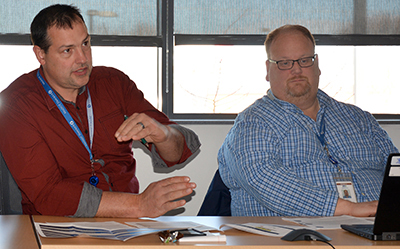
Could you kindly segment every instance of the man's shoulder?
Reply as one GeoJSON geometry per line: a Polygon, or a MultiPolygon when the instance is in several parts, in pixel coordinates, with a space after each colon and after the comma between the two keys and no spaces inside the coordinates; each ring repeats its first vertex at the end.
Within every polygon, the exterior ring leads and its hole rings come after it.
{"type": "Polygon", "coordinates": [[[341,113],[339,112],[350,113],[355,113],[362,114],[369,113],[354,104],[342,102],[334,99],[333,98],[331,102],[330,108],[336,112],[341,113]]]}
{"type": "Polygon", "coordinates": [[[280,103],[276,103],[272,100],[266,95],[261,98],[258,99],[252,104],[242,111],[239,115],[246,116],[247,118],[251,117],[265,119],[269,120],[272,117],[282,116],[286,115],[283,109],[279,104],[280,103]]]}
{"type": "Polygon", "coordinates": [[[91,79],[94,78],[114,77],[112,76],[120,77],[126,77],[125,73],[124,73],[118,69],[112,67],[102,66],[96,66],[92,68],[91,79]]]}
{"type": "Polygon", "coordinates": [[[25,98],[30,94],[34,93],[39,88],[40,84],[36,76],[37,70],[37,69],[25,74],[24,74],[20,76],[11,83],[7,88],[3,90],[0,94],[2,101],[13,100],[20,99],[18,98],[23,97],[25,98]]]}
{"type": "Polygon", "coordinates": [[[236,118],[234,127],[238,129],[248,129],[252,130],[257,129],[267,130],[270,132],[274,132],[283,133],[292,127],[293,123],[292,117],[280,104],[273,101],[267,95],[257,100],[251,105],[241,112],[236,118]]]}
{"type": "Polygon", "coordinates": [[[88,84],[89,86],[93,84],[107,88],[111,87],[112,88],[118,88],[118,84],[120,86],[129,86],[134,82],[130,80],[129,76],[128,76],[123,72],[118,69],[112,67],[100,66],[95,66],[97,67],[93,67],[88,84]]]}
{"type": "Polygon", "coordinates": [[[352,123],[353,122],[360,123],[364,122],[368,122],[372,119],[372,114],[362,109],[354,104],[342,102],[335,99],[331,97],[324,93],[324,97],[320,99],[325,107],[328,113],[338,122],[352,123]]]}

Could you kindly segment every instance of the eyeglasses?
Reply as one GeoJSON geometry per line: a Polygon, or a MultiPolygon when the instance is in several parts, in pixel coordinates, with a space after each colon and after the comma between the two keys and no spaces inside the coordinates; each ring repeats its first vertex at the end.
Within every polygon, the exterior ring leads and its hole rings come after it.
{"type": "Polygon", "coordinates": [[[289,70],[293,68],[295,62],[297,62],[301,68],[305,68],[310,67],[313,65],[315,60],[316,54],[312,55],[314,56],[306,57],[304,57],[297,60],[283,60],[277,61],[270,59],[267,61],[277,64],[278,69],[283,70],[289,70]]]}

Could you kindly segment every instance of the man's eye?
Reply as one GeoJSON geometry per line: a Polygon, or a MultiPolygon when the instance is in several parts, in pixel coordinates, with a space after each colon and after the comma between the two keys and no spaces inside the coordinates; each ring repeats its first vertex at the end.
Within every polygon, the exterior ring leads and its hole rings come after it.
{"type": "Polygon", "coordinates": [[[301,63],[305,64],[309,62],[310,59],[308,58],[303,58],[300,60],[300,64],[301,63]]]}
{"type": "Polygon", "coordinates": [[[62,52],[67,53],[68,53],[72,50],[70,49],[66,49],[62,52]]]}
{"type": "Polygon", "coordinates": [[[291,62],[289,61],[282,61],[280,62],[282,66],[286,66],[290,65],[291,62]]]}

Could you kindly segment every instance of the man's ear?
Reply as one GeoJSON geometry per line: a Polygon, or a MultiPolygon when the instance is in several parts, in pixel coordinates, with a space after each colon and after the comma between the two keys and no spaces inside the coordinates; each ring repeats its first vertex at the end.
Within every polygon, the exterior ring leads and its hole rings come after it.
{"type": "Polygon", "coordinates": [[[35,45],[33,48],[33,50],[37,59],[41,65],[44,65],[45,63],[45,54],[44,50],[39,47],[40,46],[35,45]]]}
{"type": "Polygon", "coordinates": [[[268,75],[269,69],[269,63],[270,63],[267,59],[266,62],[266,79],[269,83],[269,73],[268,75]]]}
{"type": "Polygon", "coordinates": [[[316,53],[316,58],[315,58],[318,68],[318,75],[320,76],[321,75],[321,71],[319,67],[318,53],[317,55],[316,53]]]}

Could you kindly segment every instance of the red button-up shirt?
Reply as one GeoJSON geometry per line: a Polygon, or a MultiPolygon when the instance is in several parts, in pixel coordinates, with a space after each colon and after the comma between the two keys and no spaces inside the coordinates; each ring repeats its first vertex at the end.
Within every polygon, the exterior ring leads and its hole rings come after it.
{"type": "MultiPolygon", "coordinates": [[[[0,94],[0,149],[10,170],[22,192],[23,212],[29,214],[66,215],[73,215],[79,203],[83,185],[92,174],[91,164],[88,152],[50,97],[45,91],[36,76],[37,70],[20,77],[0,94]]],[[[144,98],[143,94],[127,76],[116,69],[103,67],[94,67],[88,85],[93,105],[94,117],[94,134],[92,151],[94,159],[101,159],[105,162],[103,167],[99,162],[94,164],[96,174],[99,178],[98,189],[137,193],[139,189],[138,181],[135,175],[135,162],[131,148],[131,142],[120,143],[115,139],[114,134],[124,120],[124,115],[131,115],[135,113],[144,113],[164,124],[173,124],[165,115],[157,110],[144,98]]],[[[90,145],[89,138],[86,104],[87,91],[83,91],[76,99],[76,104],[63,102],[65,106],[81,130],[90,145]]],[[[184,161],[192,154],[185,144],[185,150],[179,163],[184,161]]],[[[168,167],[173,165],[167,162],[168,167]]]]}

